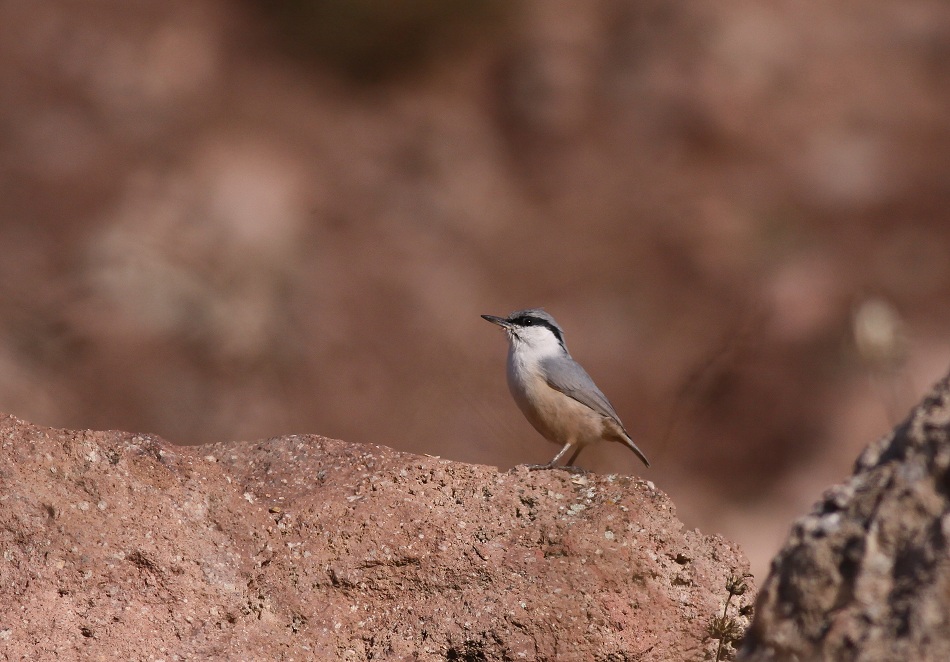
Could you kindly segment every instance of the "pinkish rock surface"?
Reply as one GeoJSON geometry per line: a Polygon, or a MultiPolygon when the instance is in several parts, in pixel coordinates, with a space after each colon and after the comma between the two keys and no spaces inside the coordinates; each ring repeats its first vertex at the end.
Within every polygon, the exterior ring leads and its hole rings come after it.
{"type": "MultiPolygon", "coordinates": [[[[747,572],[747,564],[737,546],[721,538],[682,529],[669,499],[649,482],[626,476],[498,470],[311,436],[290,436],[261,441],[180,448],[151,435],[48,429],[5,416],[0,421],[0,593],[0,655],[13,659],[490,660],[682,660],[715,658],[718,642],[708,633],[712,621],[724,611],[727,578],[747,572]]],[[[729,611],[741,626],[747,619],[738,611],[755,599],[752,591],[731,600],[729,611]]]]}

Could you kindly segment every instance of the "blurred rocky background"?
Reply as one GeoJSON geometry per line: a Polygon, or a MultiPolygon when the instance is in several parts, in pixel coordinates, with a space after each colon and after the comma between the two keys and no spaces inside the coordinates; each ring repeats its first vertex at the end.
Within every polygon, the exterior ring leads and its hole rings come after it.
{"type": "Polygon", "coordinates": [[[760,575],[798,513],[807,509],[825,486],[845,478],[859,449],[889,430],[950,363],[950,9],[944,0],[806,3],[518,0],[372,2],[368,0],[30,2],[3,0],[0,17],[0,410],[44,425],[151,432],[187,444],[309,432],[501,467],[548,460],[556,450],[533,431],[511,402],[504,381],[505,340],[477,316],[542,305],[565,326],[569,347],[607,394],[655,466],[646,471],[620,446],[585,450],[580,463],[598,472],[640,473],[671,495],[684,522],[740,541],[760,575]]]}

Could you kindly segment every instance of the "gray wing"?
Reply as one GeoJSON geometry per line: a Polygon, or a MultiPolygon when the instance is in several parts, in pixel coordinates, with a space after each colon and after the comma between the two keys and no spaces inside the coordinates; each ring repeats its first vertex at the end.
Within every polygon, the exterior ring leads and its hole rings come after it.
{"type": "Polygon", "coordinates": [[[585,405],[601,415],[614,419],[622,427],[619,417],[607,399],[583,368],[573,360],[552,358],[541,360],[539,365],[544,379],[549,386],[585,405]]]}

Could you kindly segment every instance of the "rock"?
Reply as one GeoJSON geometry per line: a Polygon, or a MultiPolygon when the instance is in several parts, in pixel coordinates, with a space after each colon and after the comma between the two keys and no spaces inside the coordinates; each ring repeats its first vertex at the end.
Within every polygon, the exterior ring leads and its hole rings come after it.
{"type": "Polygon", "coordinates": [[[758,662],[800,660],[858,660],[865,662],[892,660],[950,660],[950,501],[950,376],[941,382],[894,432],[868,447],[858,459],[851,480],[827,491],[810,514],[795,522],[788,541],[775,560],[758,598],[755,617],[739,659],[758,662]]]}
{"type": "Polygon", "coordinates": [[[563,471],[498,473],[493,467],[469,465],[311,436],[289,436],[262,441],[180,448],[150,435],[47,429],[4,416],[0,421],[0,544],[1,554],[0,654],[10,659],[148,659],[489,660],[663,660],[716,659],[715,630],[744,628],[751,593],[726,589],[728,578],[745,574],[748,565],[736,546],[720,538],[682,530],[669,499],[648,482],[627,476],[573,475],[563,471]]]}

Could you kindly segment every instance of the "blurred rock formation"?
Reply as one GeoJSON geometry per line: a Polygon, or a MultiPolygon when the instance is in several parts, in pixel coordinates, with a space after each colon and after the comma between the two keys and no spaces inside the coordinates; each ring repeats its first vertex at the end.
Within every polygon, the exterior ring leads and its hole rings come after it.
{"type": "Polygon", "coordinates": [[[916,409],[892,433],[869,447],[858,459],[852,479],[827,491],[810,514],[795,522],[790,537],[775,560],[759,594],[755,617],[740,658],[749,662],[779,662],[825,660],[880,662],[892,660],[937,661],[950,658],[950,463],[950,376],[941,381],[916,409]]]}
{"type": "MultiPolygon", "coordinates": [[[[147,430],[184,445],[308,432],[506,467],[548,459],[549,449],[513,406],[503,380],[504,348],[477,315],[545,305],[563,323],[571,350],[592,374],[654,463],[647,476],[675,497],[682,519],[729,533],[762,568],[810,496],[845,475],[858,448],[899,420],[950,360],[950,40],[950,4],[945,0],[865,0],[859,10],[846,3],[515,0],[137,0],[11,0],[0,5],[0,410],[56,428],[147,430]]],[[[581,456],[592,470],[639,471],[621,449],[603,446],[581,456]]]]}

